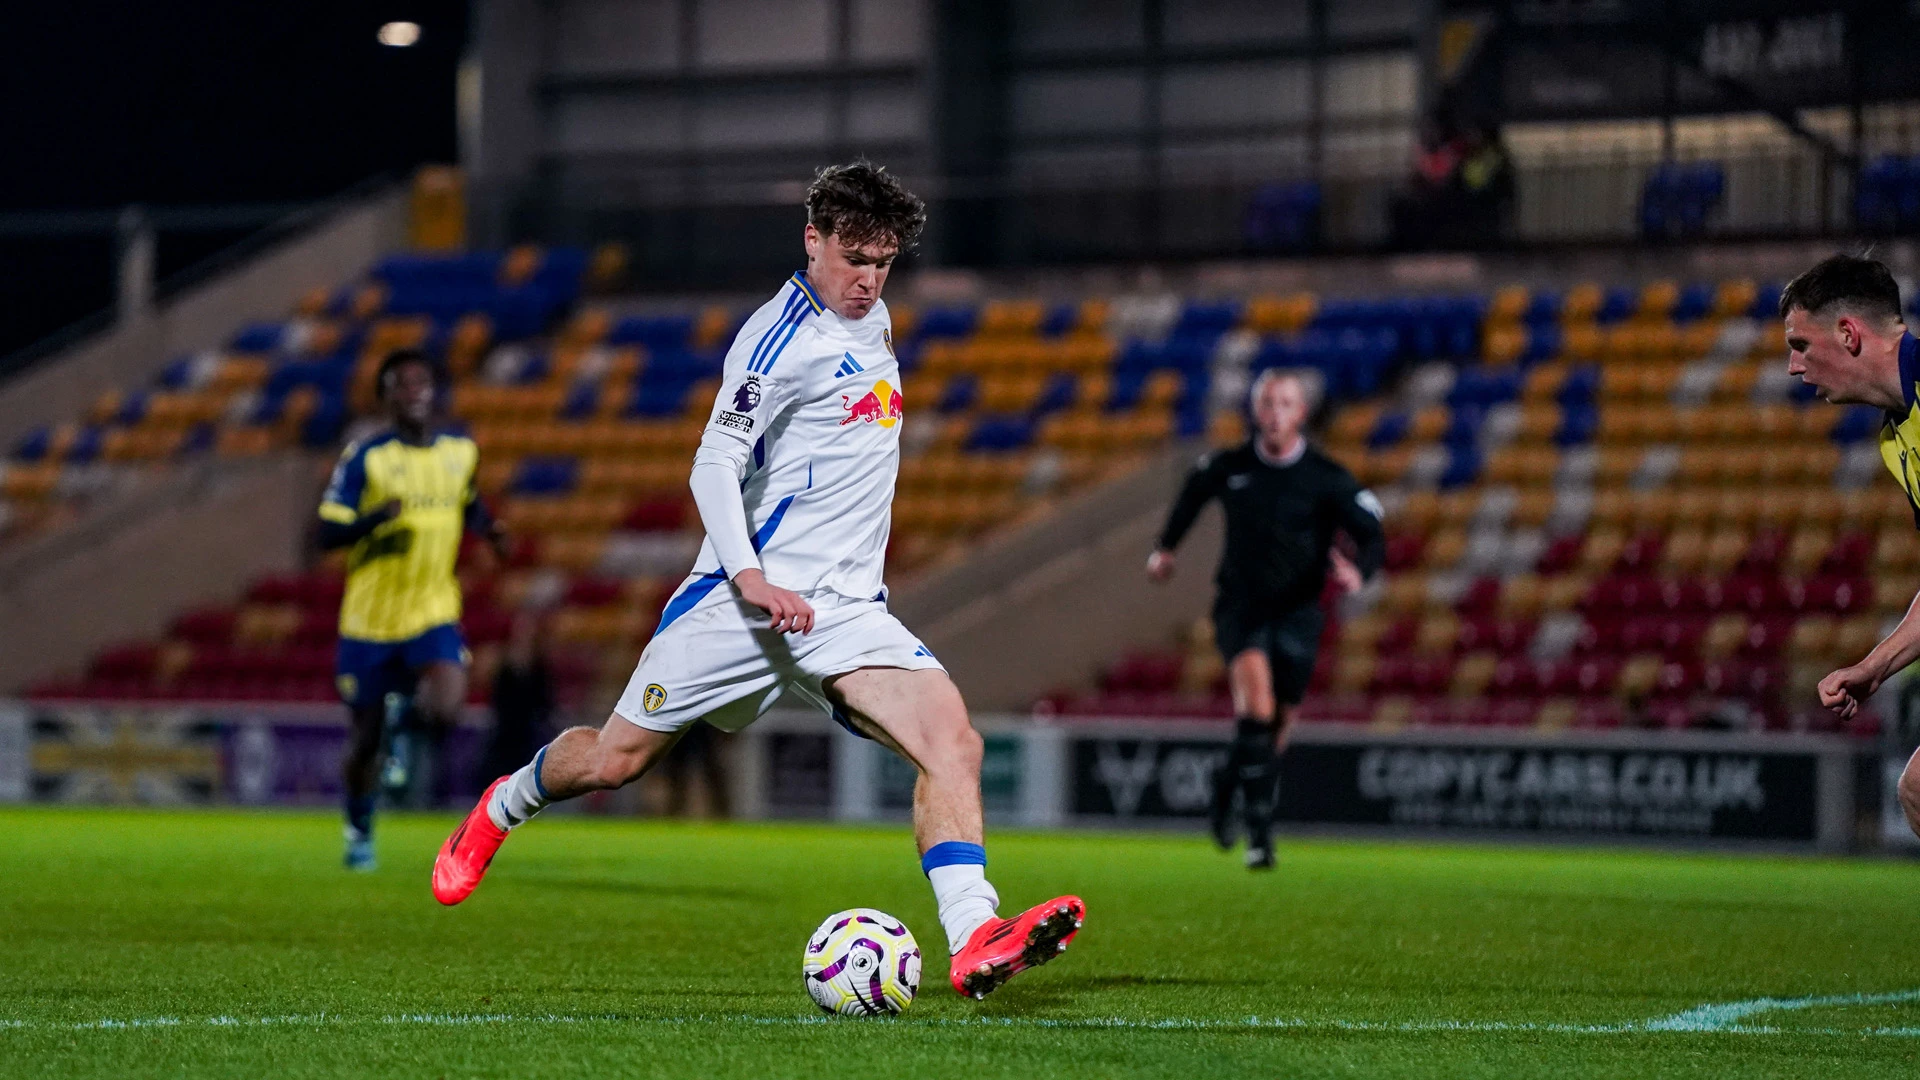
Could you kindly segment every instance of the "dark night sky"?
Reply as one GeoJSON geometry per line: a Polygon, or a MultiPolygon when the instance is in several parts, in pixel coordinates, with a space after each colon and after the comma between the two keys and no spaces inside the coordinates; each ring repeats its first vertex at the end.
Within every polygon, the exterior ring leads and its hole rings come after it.
{"type": "MultiPolygon", "coordinates": [[[[455,160],[454,78],[466,31],[467,7],[463,0],[351,0],[323,3],[270,0],[195,0],[140,4],[117,0],[63,0],[53,3],[9,6],[0,56],[0,211],[111,208],[134,202],[164,205],[315,199],[382,172],[402,173],[421,162],[455,160]],[[420,44],[408,49],[386,48],[374,39],[378,26],[394,18],[415,21],[424,27],[420,44]]],[[[0,241],[0,354],[103,306],[111,297],[110,239],[0,241]]],[[[236,236],[162,236],[162,272],[177,269],[236,236]]]]}

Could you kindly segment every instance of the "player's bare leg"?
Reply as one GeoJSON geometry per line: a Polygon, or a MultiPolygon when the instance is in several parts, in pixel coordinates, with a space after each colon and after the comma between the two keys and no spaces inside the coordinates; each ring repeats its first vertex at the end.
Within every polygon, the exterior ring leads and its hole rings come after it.
{"type": "Polygon", "coordinates": [[[521,770],[495,781],[443,846],[435,862],[432,879],[434,895],[442,904],[458,904],[476,888],[510,829],[524,823],[551,802],[618,787],[635,780],[663,758],[679,734],[650,731],[613,714],[601,728],[575,727],[562,733],[521,770]]]}
{"type": "Polygon", "coordinates": [[[1920,835],[1920,751],[1916,751],[1905,767],[1897,783],[1896,794],[1910,828],[1916,835],[1920,835]]]}
{"type": "Polygon", "coordinates": [[[421,738],[413,767],[417,777],[409,789],[418,794],[414,805],[438,805],[445,786],[444,751],[449,734],[457,724],[460,710],[465,702],[467,691],[467,673],[464,666],[447,660],[428,664],[419,674],[414,695],[414,704],[421,722],[421,738]]]}
{"type": "Polygon", "coordinates": [[[963,700],[946,672],[935,669],[861,668],[826,680],[827,694],[862,730],[915,764],[914,829],[923,867],[934,890],[951,955],[950,980],[958,992],[979,999],[1025,969],[1045,962],[1064,950],[1084,921],[1085,905],[1077,896],[1060,896],[1008,920],[997,917],[998,896],[986,879],[979,777],[984,743],[972,726],[963,700]]]}

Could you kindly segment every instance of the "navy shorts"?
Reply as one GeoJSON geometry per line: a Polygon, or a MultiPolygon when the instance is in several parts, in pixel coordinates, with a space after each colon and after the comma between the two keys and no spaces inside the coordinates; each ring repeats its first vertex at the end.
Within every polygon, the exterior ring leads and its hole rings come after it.
{"type": "Polygon", "coordinates": [[[341,700],[351,708],[380,704],[391,693],[412,694],[420,671],[439,661],[466,665],[470,660],[459,625],[450,623],[433,627],[413,638],[392,642],[376,642],[343,637],[339,640],[336,669],[336,684],[341,700]]]}

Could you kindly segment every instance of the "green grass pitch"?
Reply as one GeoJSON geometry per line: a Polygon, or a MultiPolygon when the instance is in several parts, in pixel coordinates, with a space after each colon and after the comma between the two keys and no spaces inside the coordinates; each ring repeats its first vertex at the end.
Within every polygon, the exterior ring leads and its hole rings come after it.
{"type": "Polygon", "coordinates": [[[451,817],[384,818],[379,872],[358,877],[338,869],[338,823],[324,814],[24,810],[0,811],[0,1076],[361,1077],[1181,1077],[1819,1077],[1920,1075],[1920,868],[1905,863],[1312,840],[1283,844],[1277,872],[1254,878],[1197,838],[1142,834],[993,834],[990,872],[1010,911],[1067,890],[1087,898],[1090,922],[1067,955],[976,1004],[947,987],[941,934],[905,829],[765,824],[697,825],[548,816],[515,835],[469,903],[442,910],[427,893],[428,865],[451,817]],[[865,904],[902,916],[931,954],[919,1001],[897,1020],[828,1020],[805,999],[798,968],[805,935],[829,912],[865,904]]]}

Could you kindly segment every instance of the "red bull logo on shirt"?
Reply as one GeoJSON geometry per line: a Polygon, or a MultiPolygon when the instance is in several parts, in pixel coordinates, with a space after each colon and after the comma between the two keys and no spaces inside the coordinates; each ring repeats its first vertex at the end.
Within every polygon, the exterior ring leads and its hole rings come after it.
{"type": "Polygon", "coordinates": [[[879,424],[884,427],[892,427],[904,417],[904,398],[900,392],[883,379],[876,382],[871,390],[857,399],[849,395],[841,395],[847,415],[840,421],[840,427],[859,421],[879,424]]]}

